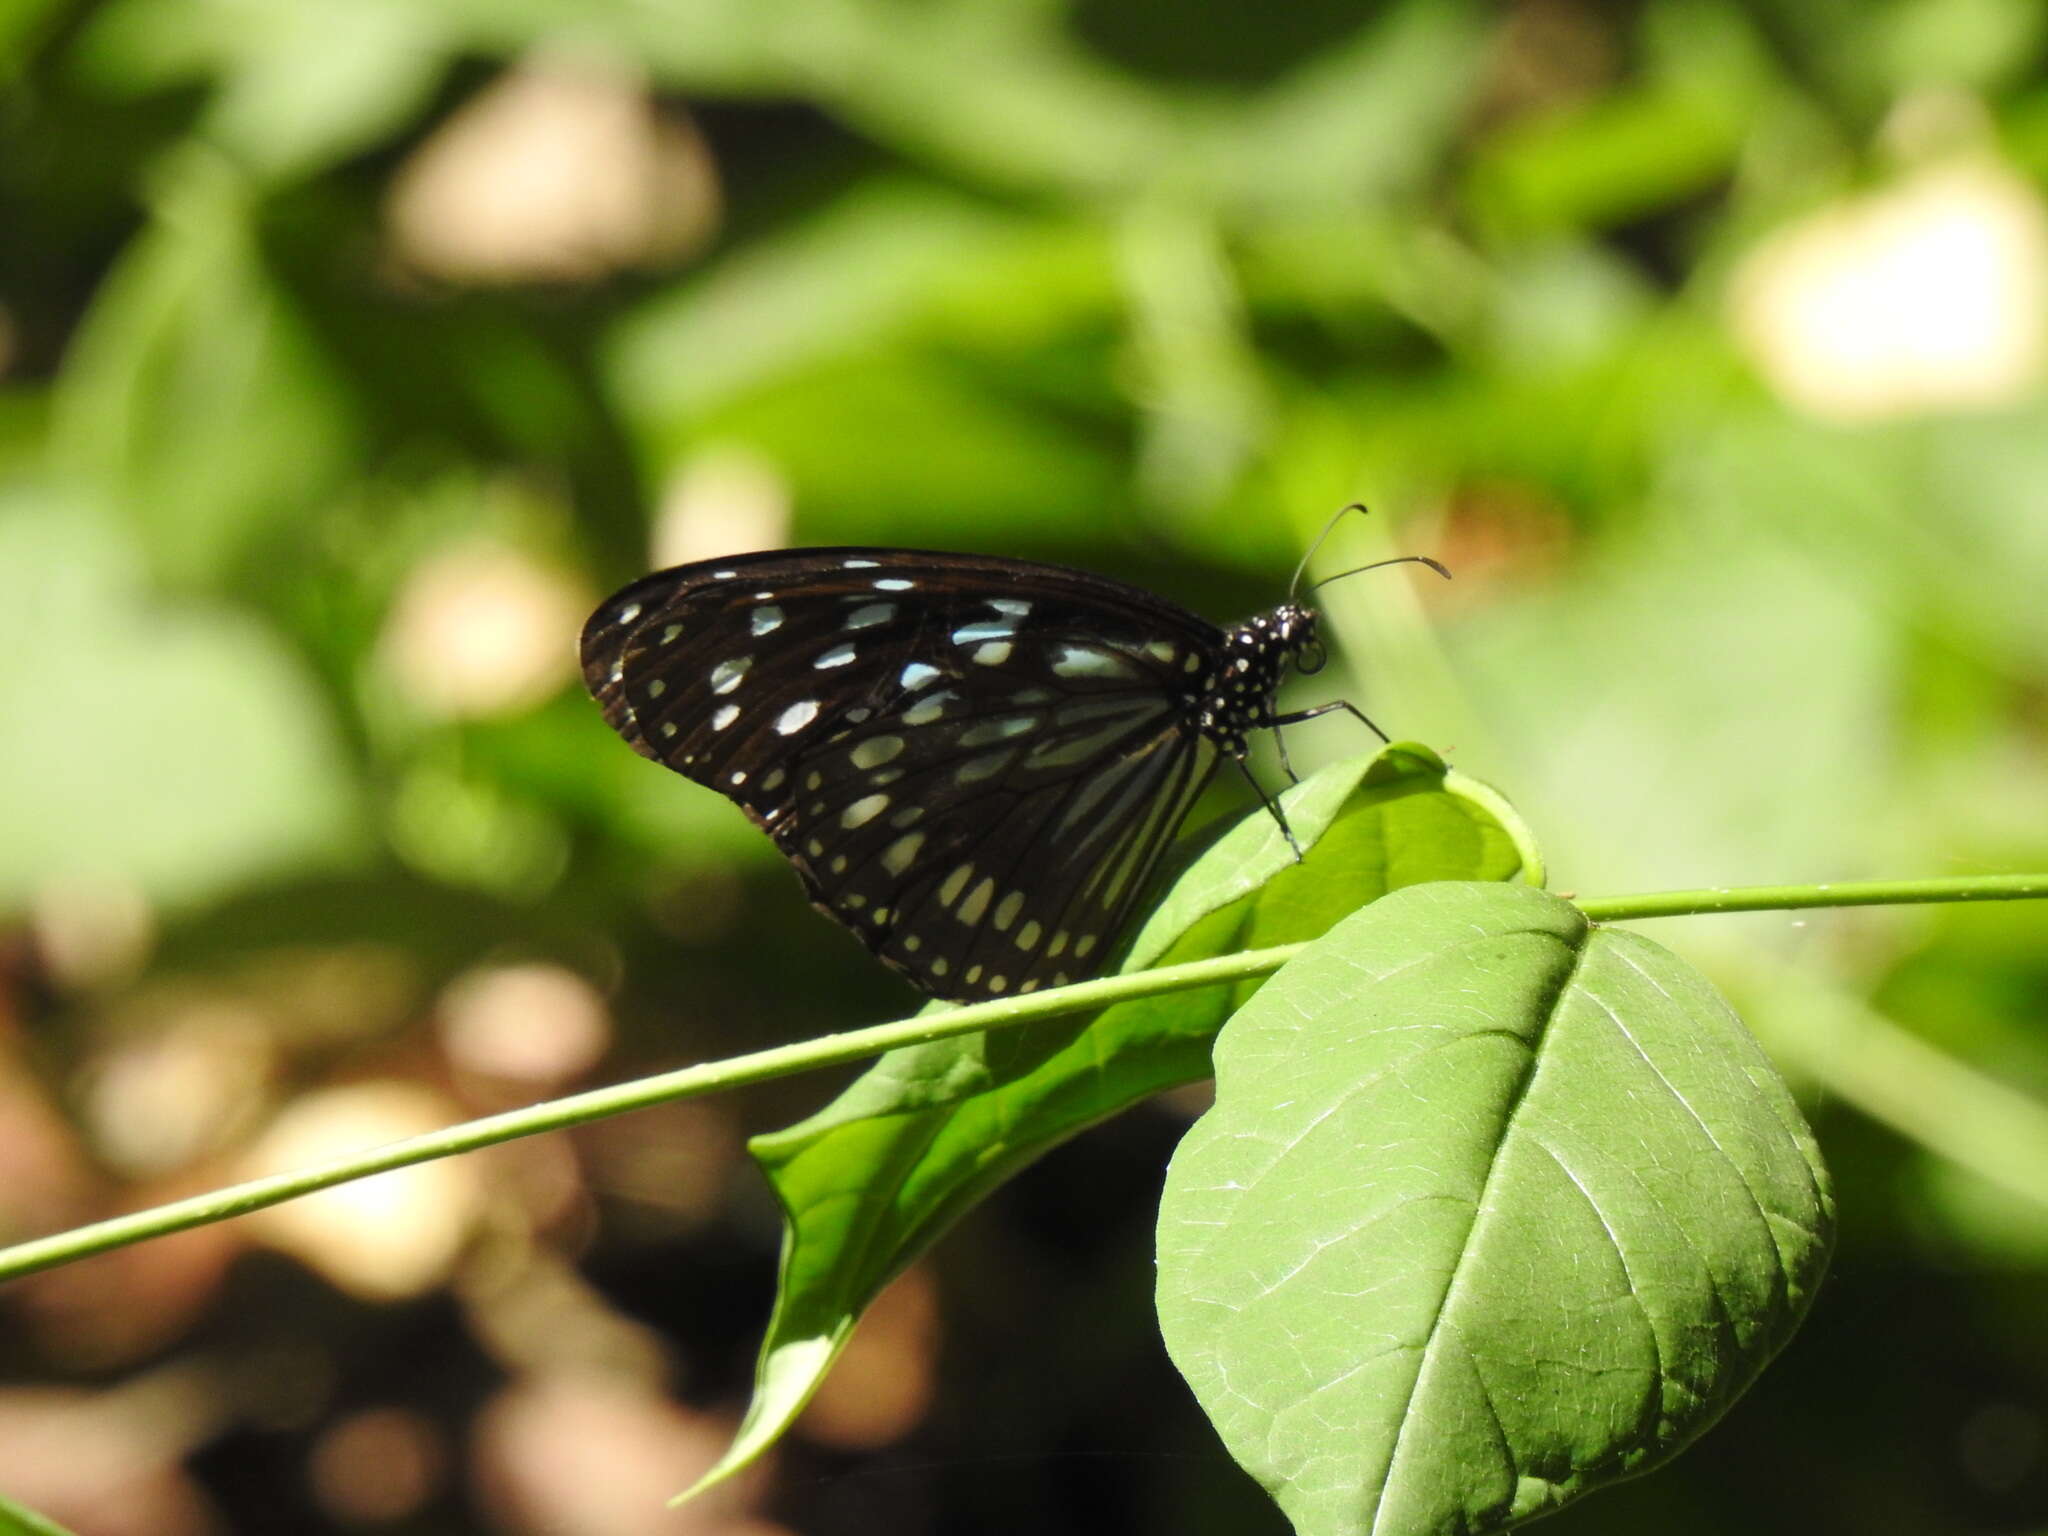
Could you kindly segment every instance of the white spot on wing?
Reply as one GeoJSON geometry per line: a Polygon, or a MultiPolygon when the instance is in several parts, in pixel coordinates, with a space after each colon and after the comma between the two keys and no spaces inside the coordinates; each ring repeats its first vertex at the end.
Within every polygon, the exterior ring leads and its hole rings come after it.
{"type": "Polygon", "coordinates": [[[894,603],[876,603],[866,605],[853,611],[845,621],[844,627],[849,630],[869,628],[886,622],[893,618],[897,610],[894,603]]]}
{"type": "Polygon", "coordinates": [[[727,694],[736,689],[752,664],[752,657],[741,657],[722,661],[715,666],[710,675],[711,689],[716,694],[727,694]]]}
{"type": "Polygon", "coordinates": [[[899,679],[901,686],[906,690],[913,691],[939,678],[942,674],[938,669],[921,662],[911,662],[904,667],[899,679]]]}
{"type": "Polygon", "coordinates": [[[937,898],[941,906],[950,906],[958,896],[973,873],[973,865],[968,863],[956,867],[948,876],[937,892],[937,898]]]}
{"type": "Polygon", "coordinates": [[[864,770],[877,768],[898,756],[904,750],[905,744],[903,737],[891,735],[882,735],[869,738],[856,745],[848,755],[855,766],[864,770]]]}
{"type": "Polygon", "coordinates": [[[980,621],[963,626],[953,631],[951,637],[954,643],[963,645],[980,641],[1014,638],[1015,624],[1006,620],[996,621],[980,621]]]}
{"type": "Polygon", "coordinates": [[[953,776],[956,784],[964,786],[993,777],[1008,767],[1013,760],[1013,753],[994,753],[971,759],[956,768],[953,776]]]}
{"type": "Polygon", "coordinates": [[[856,558],[851,558],[844,561],[843,568],[848,570],[859,569],[876,569],[879,563],[871,560],[856,558]]]}
{"type": "Polygon", "coordinates": [[[913,832],[892,842],[881,855],[881,863],[890,874],[900,876],[911,866],[925,840],[924,832],[913,832]]]}
{"type": "Polygon", "coordinates": [[[1131,679],[1134,673],[1124,658],[1099,647],[1080,645],[1064,645],[1057,648],[1051,666],[1056,675],[1075,678],[1090,677],[1113,679],[1131,679]]]}
{"type": "Polygon", "coordinates": [[[621,624],[629,624],[636,620],[642,611],[642,605],[636,602],[627,605],[618,612],[617,622],[621,624]]]}
{"type": "Polygon", "coordinates": [[[888,807],[890,798],[884,794],[873,794],[856,801],[841,814],[840,823],[843,828],[852,829],[864,825],[888,807]]]}
{"type": "Polygon", "coordinates": [[[962,902],[956,914],[961,922],[970,925],[978,923],[985,912],[995,889],[995,880],[991,877],[985,877],[962,902]]]}
{"type": "Polygon", "coordinates": [[[1025,897],[1021,891],[1013,891],[1004,897],[995,910],[993,917],[994,924],[998,931],[1007,931],[1021,910],[1025,897]]]}
{"type": "Polygon", "coordinates": [[[711,719],[711,725],[714,730],[723,730],[730,726],[738,717],[740,713],[738,706],[728,703],[715,712],[711,719]]]}
{"type": "Polygon", "coordinates": [[[877,590],[890,591],[903,591],[912,590],[915,584],[908,580],[889,578],[875,580],[873,585],[877,590]]]}
{"type": "Polygon", "coordinates": [[[1034,714],[1001,717],[976,724],[960,734],[958,744],[964,747],[974,747],[1007,740],[1030,731],[1040,724],[1041,717],[1034,714]]]}
{"type": "Polygon", "coordinates": [[[790,735],[810,724],[817,716],[819,708],[818,702],[814,700],[805,700],[792,705],[785,709],[775,722],[775,730],[782,735],[790,735]]]}
{"type": "Polygon", "coordinates": [[[778,628],[785,621],[782,609],[771,604],[765,604],[754,609],[751,615],[750,624],[751,633],[757,636],[768,634],[778,628]]]}
{"type": "Polygon", "coordinates": [[[1022,618],[1028,615],[1033,605],[1027,601],[1012,599],[991,599],[988,605],[997,611],[1013,618],[1022,618]]]}
{"type": "Polygon", "coordinates": [[[847,665],[855,659],[856,649],[852,643],[844,643],[822,654],[813,664],[814,669],[826,669],[847,665]]]}
{"type": "Polygon", "coordinates": [[[977,664],[989,666],[1001,665],[1009,659],[1013,648],[1008,640],[993,641],[979,645],[972,654],[971,660],[977,664]]]}

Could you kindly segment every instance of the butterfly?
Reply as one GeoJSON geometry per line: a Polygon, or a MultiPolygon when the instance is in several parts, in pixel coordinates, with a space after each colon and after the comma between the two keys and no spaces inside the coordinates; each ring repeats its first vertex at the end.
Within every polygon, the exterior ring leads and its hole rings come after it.
{"type": "Polygon", "coordinates": [[[1345,709],[1385,736],[1345,700],[1280,715],[1274,698],[1289,669],[1312,673],[1324,664],[1315,611],[1292,600],[1226,631],[1155,594],[1089,572],[1010,558],[889,548],[837,547],[760,552],[679,566],[635,580],[596,608],[581,637],[582,672],[607,721],[637,752],[730,798],[777,843],[814,903],[920,990],[956,1002],[1020,994],[1085,978],[1100,969],[1174,834],[1222,761],[1235,760],[1285,830],[1285,819],[1245,766],[1249,735],[1345,709]]]}

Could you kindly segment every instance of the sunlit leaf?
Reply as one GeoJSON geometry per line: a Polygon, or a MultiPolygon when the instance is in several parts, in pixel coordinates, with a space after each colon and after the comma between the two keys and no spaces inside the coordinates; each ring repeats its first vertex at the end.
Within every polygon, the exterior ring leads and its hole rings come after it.
{"type": "Polygon", "coordinates": [[[235,154],[239,163],[273,179],[306,174],[394,133],[425,104],[441,73],[461,46],[461,39],[432,9],[392,0],[311,0],[282,6],[262,0],[218,0],[167,8],[148,0],[121,0],[95,14],[78,46],[79,65],[97,82],[129,94],[202,79],[212,87],[205,123],[208,139],[235,154]]]}
{"type": "Polygon", "coordinates": [[[1714,1421],[1786,1340],[1811,1301],[1831,1244],[1833,1206],[1817,1149],[1789,1094],[1747,1031],[1708,984],[1678,957],[1636,934],[1593,928],[1570,903],[1528,888],[1464,882],[1411,887],[1347,919],[1276,976],[1217,1039],[1217,1102],[1183,1141],[1170,1168],[1159,1221],[1159,1311],[1167,1346],[1232,1453],[1276,1498],[1302,1536],[1443,1536],[1500,1529],[1667,1458],[1714,1421]]]}

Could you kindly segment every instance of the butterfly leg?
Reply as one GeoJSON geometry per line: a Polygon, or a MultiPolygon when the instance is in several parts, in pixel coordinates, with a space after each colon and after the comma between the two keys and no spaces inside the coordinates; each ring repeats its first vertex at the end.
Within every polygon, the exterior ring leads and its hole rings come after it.
{"type": "Polygon", "coordinates": [[[1292,767],[1283,734],[1277,721],[1272,728],[1274,741],[1276,746],[1281,767],[1288,777],[1291,783],[1300,783],[1299,776],[1292,767]]]}
{"type": "Polygon", "coordinates": [[[1279,826],[1297,862],[1303,861],[1303,852],[1292,831],[1280,806],[1267,793],[1251,770],[1244,755],[1237,755],[1233,758],[1239,769],[1258,795],[1266,810],[1272,815],[1279,826]]]}
{"type": "MultiPolygon", "coordinates": [[[[1309,709],[1275,717],[1272,721],[1277,740],[1279,727],[1304,722],[1340,710],[1346,711],[1380,738],[1383,743],[1390,743],[1390,739],[1384,731],[1353,704],[1345,700],[1338,700],[1309,709]]],[[[1284,746],[1282,750],[1284,760],[1284,746]]]]}

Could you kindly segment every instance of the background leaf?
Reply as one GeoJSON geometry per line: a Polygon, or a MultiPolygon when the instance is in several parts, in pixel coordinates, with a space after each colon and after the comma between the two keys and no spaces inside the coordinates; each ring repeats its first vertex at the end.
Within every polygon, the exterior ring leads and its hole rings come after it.
{"type": "Polygon", "coordinates": [[[1787,1339],[1811,1301],[1831,1244],[1834,1207],[1816,1145],[1784,1086],[1728,1006],[1679,958],[1635,934],[1591,928],[1571,904],[1526,888],[1463,883],[1413,887],[1353,915],[1282,971],[1217,1039],[1217,1101],[1175,1153],[1160,1214],[1159,1307],[1167,1345],[1234,1456],[1270,1490],[1303,1536],[1417,1536],[1497,1530],[1665,1459],[1716,1419],[1787,1339]]]}
{"type": "Polygon", "coordinates": [[[335,868],[360,855],[361,811],[343,774],[338,742],[303,667],[266,637],[249,617],[199,603],[164,609],[145,601],[112,529],[70,503],[18,495],[0,499],[0,648],[18,656],[56,646],[65,658],[64,668],[0,670],[0,798],[8,807],[8,831],[0,841],[0,900],[19,899],[53,879],[129,882],[154,898],[186,903],[311,861],[335,868]]]}

